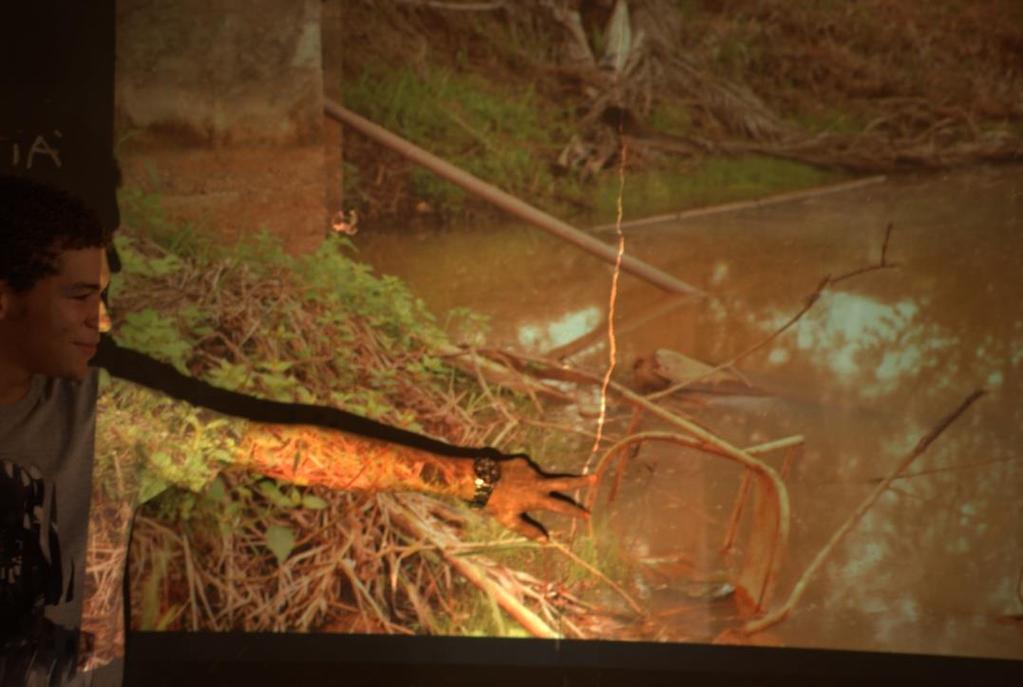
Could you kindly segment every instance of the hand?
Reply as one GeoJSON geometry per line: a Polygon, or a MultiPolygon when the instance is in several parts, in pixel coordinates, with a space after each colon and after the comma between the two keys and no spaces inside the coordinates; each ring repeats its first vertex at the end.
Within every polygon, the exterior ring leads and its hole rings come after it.
{"type": "Polygon", "coordinates": [[[527,511],[542,510],[588,519],[588,511],[564,495],[555,492],[572,490],[593,484],[596,475],[571,476],[546,474],[527,457],[520,455],[501,460],[501,478],[496,484],[484,508],[503,525],[533,540],[548,541],[548,534],[543,527],[527,515],[527,511]]]}

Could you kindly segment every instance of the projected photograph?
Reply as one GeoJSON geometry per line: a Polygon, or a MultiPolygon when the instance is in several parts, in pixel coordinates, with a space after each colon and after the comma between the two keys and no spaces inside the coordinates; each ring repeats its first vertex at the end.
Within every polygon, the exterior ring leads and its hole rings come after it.
{"type": "Polygon", "coordinates": [[[1023,310],[1020,306],[1023,210],[1023,9],[1009,1],[806,3],[743,0],[255,1],[232,13],[205,3],[116,2],[115,141],[120,219],[109,254],[108,331],[95,361],[100,376],[82,624],[89,641],[82,665],[100,666],[123,653],[126,577],[131,630],[547,638],[798,647],[1023,659],[1023,404],[1023,310]]]}

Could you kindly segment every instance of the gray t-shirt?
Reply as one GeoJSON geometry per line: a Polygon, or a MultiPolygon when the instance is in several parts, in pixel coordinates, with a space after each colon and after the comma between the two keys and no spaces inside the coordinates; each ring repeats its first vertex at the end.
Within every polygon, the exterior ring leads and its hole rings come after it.
{"type": "MultiPolygon", "coordinates": [[[[16,596],[43,607],[45,618],[53,623],[55,631],[78,629],[81,622],[94,448],[98,371],[93,368],[82,382],[34,376],[28,396],[12,405],[0,405],[0,531],[4,544],[0,546],[0,595],[9,609],[16,596]]],[[[80,673],[70,684],[80,685],[97,684],[93,674],[80,673]]]]}

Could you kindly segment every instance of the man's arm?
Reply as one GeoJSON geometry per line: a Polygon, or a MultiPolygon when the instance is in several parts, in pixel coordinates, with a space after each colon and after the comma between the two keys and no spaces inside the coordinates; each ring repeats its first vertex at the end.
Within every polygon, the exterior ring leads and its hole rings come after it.
{"type": "MultiPolygon", "coordinates": [[[[470,459],[440,456],[414,448],[307,426],[279,426],[255,425],[243,438],[239,447],[241,461],[255,470],[272,477],[303,485],[321,485],[336,489],[368,491],[417,491],[472,500],[475,490],[474,461],[470,459]]],[[[576,517],[589,517],[585,509],[555,492],[576,489],[592,484],[593,476],[567,476],[547,475],[524,456],[503,456],[501,460],[501,476],[486,504],[486,510],[505,526],[531,539],[544,540],[548,536],[543,527],[527,515],[528,511],[544,510],[576,517]]]]}
{"type": "Polygon", "coordinates": [[[257,425],[251,427],[239,444],[238,462],[268,476],[301,485],[316,485],[343,490],[375,492],[384,491],[418,491],[470,500],[474,492],[473,459],[441,456],[407,446],[310,426],[257,425]]]}
{"type": "Polygon", "coordinates": [[[109,335],[103,335],[92,365],[105,369],[114,376],[160,392],[172,398],[228,415],[266,424],[291,425],[313,425],[398,444],[440,455],[456,457],[477,457],[488,452],[497,453],[493,449],[456,446],[409,431],[397,428],[332,407],[307,404],[272,401],[220,388],[180,372],[171,365],[157,360],[141,352],[119,346],[109,335]]]}
{"type": "Polygon", "coordinates": [[[486,510],[507,527],[533,539],[546,539],[545,528],[527,515],[528,511],[542,510],[586,518],[586,510],[558,493],[593,484],[593,476],[548,475],[526,456],[507,456],[492,448],[461,447],[392,427],[331,407],[269,401],[221,389],[178,372],[173,366],[155,360],[144,354],[120,347],[109,337],[104,337],[94,364],[123,379],[157,390],[175,399],[258,422],[242,440],[240,460],[264,474],[300,484],[317,484],[341,489],[375,491],[419,491],[471,500],[475,491],[474,459],[486,457],[501,462],[501,476],[486,504],[486,510]]]}

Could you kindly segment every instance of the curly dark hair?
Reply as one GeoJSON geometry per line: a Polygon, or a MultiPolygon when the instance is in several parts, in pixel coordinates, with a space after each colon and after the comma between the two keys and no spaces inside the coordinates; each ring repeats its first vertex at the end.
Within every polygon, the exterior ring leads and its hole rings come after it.
{"type": "Polygon", "coordinates": [[[79,199],[63,190],[41,182],[11,175],[0,175],[0,281],[4,282],[16,292],[27,292],[41,279],[57,273],[57,260],[62,251],[88,248],[107,248],[111,242],[111,230],[103,226],[96,214],[79,199]]]}

